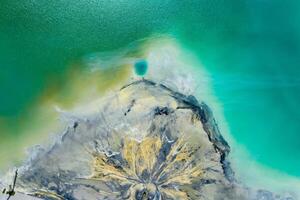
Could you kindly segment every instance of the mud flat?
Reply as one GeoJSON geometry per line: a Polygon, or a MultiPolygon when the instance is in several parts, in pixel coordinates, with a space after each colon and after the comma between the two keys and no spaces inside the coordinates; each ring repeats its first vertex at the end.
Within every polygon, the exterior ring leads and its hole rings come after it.
{"type": "Polygon", "coordinates": [[[120,199],[142,200],[147,199],[193,199],[198,200],[243,199],[270,200],[274,199],[287,200],[296,199],[288,195],[279,195],[263,190],[253,190],[246,187],[235,179],[233,170],[227,157],[230,152],[230,146],[221,135],[211,110],[204,102],[199,101],[192,95],[188,96],[178,92],[165,85],[148,80],[142,79],[124,86],[116,93],[103,98],[99,109],[88,116],[76,118],[51,147],[37,149],[34,156],[21,168],[17,186],[18,192],[43,199],[109,199],[113,200],[120,199]]]}

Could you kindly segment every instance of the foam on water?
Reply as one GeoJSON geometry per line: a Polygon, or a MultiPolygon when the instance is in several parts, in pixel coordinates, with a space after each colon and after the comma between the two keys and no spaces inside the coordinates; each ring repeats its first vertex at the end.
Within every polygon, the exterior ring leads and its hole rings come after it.
{"type": "MultiPolygon", "coordinates": [[[[212,77],[197,57],[183,45],[170,36],[162,35],[151,37],[134,43],[119,51],[108,53],[96,53],[92,55],[97,55],[94,59],[98,60],[98,64],[87,62],[90,67],[91,65],[93,70],[97,70],[106,68],[102,66],[107,66],[111,67],[116,66],[120,67],[125,66],[132,68],[132,73],[127,82],[141,78],[134,73],[134,63],[143,57],[148,62],[148,71],[145,77],[158,82],[165,84],[174,89],[185,94],[193,94],[199,99],[205,101],[212,109],[219,126],[222,134],[229,143],[232,149],[230,157],[237,179],[249,186],[256,188],[261,188],[280,193],[290,193],[299,196],[300,179],[299,179],[259,164],[247,151],[248,150],[235,140],[230,133],[230,127],[226,121],[222,105],[216,97],[212,88],[212,77]]],[[[93,110],[91,109],[82,109],[85,110],[93,110]]],[[[267,85],[263,84],[264,88],[267,85]]],[[[259,135],[256,139],[259,140],[259,135]]]]}
{"type": "MultiPolygon", "coordinates": [[[[229,143],[232,149],[230,157],[237,179],[249,186],[256,188],[263,188],[278,193],[290,193],[299,197],[300,180],[298,178],[260,164],[248,153],[246,148],[233,138],[230,132],[230,127],[226,121],[221,102],[217,99],[211,86],[213,80],[209,73],[193,53],[173,39],[169,37],[150,39],[143,48],[146,53],[146,57],[149,63],[149,72],[146,77],[156,80],[175,88],[181,92],[188,94],[193,94],[198,98],[205,101],[212,109],[216,118],[222,134],[229,143]]],[[[259,140],[259,134],[256,139],[259,140]]],[[[263,87],[267,87],[264,83],[263,87]]]]}
{"type": "MultiPolygon", "coordinates": [[[[231,161],[238,180],[252,187],[263,188],[276,192],[293,194],[294,195],[300,195],[298,189],[300,185],[299,179],[272,170],[260,165],[252,158],[247,154],[247,150],[242,147],[230,134],[230,128],[226,122],[223,112],[222,107],[211,88],[211,80],[210,75],[198,59],[188,50],[174,39],[168,36],[156,36],[135,43],[119,51],[102,53],[94,53],[86,56],[83,60],[92,72],[104,70],[108,68],[127,68],[133,70],[127,79],[123,79],[119,84],[125,84],[141,78],[134,73],[134,63],[142,57],[148,62],[148,71],[145,75],[146,78],[162,83],[175,90],[187,95],[191,94],[196,96],[197,98],[206,102],[212,109],[221,131],[221,133],[229,143],[232,149],[230,156],[231,161]]],[[[98,111],[97,105],[101,105],[101,99],[95,99],[87,104],[78,105],[71,110],[65,111],[58,109],[69,123],[73,123],[75,117],[84,119],[84,117],[98,111]]],[[[11,179],[12,172],[3,180],[5,182],[11,179]]],[[[113,89],[105,94],[108,95],[117,89],[113,89]]],[[[34,150],[30,155],[34,157],[34,150]]]]}

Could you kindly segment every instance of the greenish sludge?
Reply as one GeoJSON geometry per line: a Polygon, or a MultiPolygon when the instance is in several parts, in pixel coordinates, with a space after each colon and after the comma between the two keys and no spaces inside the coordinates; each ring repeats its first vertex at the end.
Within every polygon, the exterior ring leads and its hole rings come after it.
{"type": "Polygon", "coordinates": [[[147,74],[148,64],[146,60],[140,60],[138,61],[134,64],[135,73],[140,76],[145,76],[146,72],[147,74]]]}

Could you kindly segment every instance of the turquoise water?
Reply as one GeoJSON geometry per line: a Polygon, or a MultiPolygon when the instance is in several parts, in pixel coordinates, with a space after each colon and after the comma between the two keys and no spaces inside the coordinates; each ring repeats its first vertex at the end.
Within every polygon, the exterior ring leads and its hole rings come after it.
{"type": "Polygon", "coordinates": [[[94,52],[114,50],[123,47],[136,40],[158,33],[170,34],[192,51],[201,61],[212,78],[213,90],[223,107],[230,131],[236,141],[245,147],[258,162],[270,167],[300,177],[300,110],[297,104],[300,100],[300,4],[298,0],[282,1],[241,0],[225,1],[206,0],[138,1],[73,1],[67,0],[53,1],[11,0],[1,2],[0,9],[0,115],[5,121],[8,130],[0,133],[3,138],[12,135],[18,139],[22,138],[20,121],[30,114],[30,108],[36,104],[36,100],[44,90],[53,85],[63,85],[69,68],[84,55],[94,52]]]}
{"type": "Polygon", "coordinates": [[[139,60],[141,61],[137,61],[134,65],[135,73],[140,76],[144,76],[145,75],[147,71],[148,65],[146,60],[139,60]]]}
{"type": "MultiPolygon", "coordinates": [[[[217,45],[214,50],[210,49],[201,56],[204,64],[211,72],[215,91],[220,101],[224,108],[226,121],[228,121],[231,133],[239,144],[244,145],[254,159],[267,166],[278,169],[293,175],[300,176],[300,139],[299,128],[300,110],[297,104],[300,99],[300,36],[299,31],[300,24],[295,22],[299,19],[299,4],[295,1],[284,2],[274,1],[251,1],[247,6],[248,15],[233,40],[228,40],[217,45]]],[[[194,47],[200,52],[201,48],[194,47]]]]}

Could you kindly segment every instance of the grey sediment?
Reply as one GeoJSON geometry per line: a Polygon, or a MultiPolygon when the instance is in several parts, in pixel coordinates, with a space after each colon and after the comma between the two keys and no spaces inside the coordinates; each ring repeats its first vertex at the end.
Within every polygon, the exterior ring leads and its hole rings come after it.
{"type": "MultiPolygon", "coordinates": [[[[229,145],[220,132],[218,125],[213,115],[213,113],[209,106],[204,102],[199,102],[195,96],[191,95],[186,95],[179,92],[173,90],[169,87],[161,83],[157,83],[151,80],[145,79],[135,81],[122,87],[120,90],[122,90],[133,85],[142,84],[148,85],[153,87],[157,87],[168,92],[170,96],[174,98],[181,106],[178,106],[177,109],[190,109],[200,121],[202,124],[203,128],[207,134],[210,142],[211,142],[215,149],[220,155],[220,162],[222,165],[225,177],[230,181],[235,181],[234,174],[227,157],[230,152],[230,147],[229,145]]],[[[169,108],[162,108],[167,110],[171,108],[169,108]]]]}

